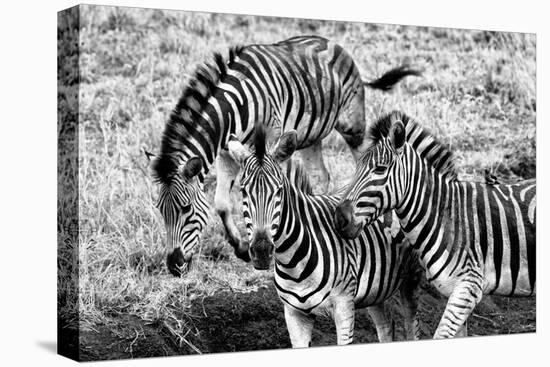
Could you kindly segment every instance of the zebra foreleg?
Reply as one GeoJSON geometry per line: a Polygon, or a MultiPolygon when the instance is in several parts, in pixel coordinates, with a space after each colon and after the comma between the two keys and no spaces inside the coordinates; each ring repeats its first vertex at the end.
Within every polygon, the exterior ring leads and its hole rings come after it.
{"type": "Polygon", "coordinates": [[[380,342],[389,342],[393,340],[392,335],[392,326],[388,318],[386,313],[384,304],[383,303],[371,306],[367,308],[367,310],[373,321],[375,325],[377,332],[378,338],[380,342]]]}
{"type": "Polygon", "coordinates": [[[345,300],[339,300],[335,301],[333,308],[333,316],[336,328],[337,336],[337,345],[343,345],[350,344],[353,342],[354,330],[355,308],[353,301],[353,299],[347,299],[345,300]]]}
{"type": "Polygon", "coordinates": [[[214,202],[216,210],[221,219],[225,229],[227,238],[229,243],[234,249],[236,256],[246,262],[250,261],[248,250],[248,245],[240,240],[240,236],[239,231],[232,217],[232,204],[230,196],[230,192],[232,188],[239,170],[239,166],[229,155],[228,151],[222,150],[218,156],[216,163],[217,177],[217,182],[214,202]]]}
{"type": "Polygon", "coordinates": [[[322,152],[322,141],[320,140],[310,147],[299,150],[299,154],[309,174],[313,176],[312,182],[315,193],[325,193],[329,190],[330,184],[330,175],[324,163],[322,152]]]}
{"type": "MultiPolygon", "coordinates": [[[[418,262],[417,256],[413,253],[408,253],[409,259],[407,268],[404,274],[400,289],[400,297],[404,319],[405,336],[407,340],[419,340],[421,335],[418,313],[420,283],[422,278],[423,270],[418,262]]],[[[397,215],[393,212],[393,218],[397,215]]]]}
{"type": "Polygon", "coordinates": [[[284,311],[285,319],[291,342],[293,348],[300,348],[309,347],[311,343],[311,339],[314,322],[314,317],[310,315],[307,315],[285,304],[284,311]]]}
{"type": "Polygon", "coordinates": [[[462,327],[457,333],[455,336],[456,337],[467,337],[467,320],[462,327]]]}
{"type": "Polygon", "coordinates": [[[402,305],[402,309],[404,317],[404,327],[407,340],[419,340],[421,333],[419,325],[418,310],[418,303],[419,279],[420,277],[415,274],[409,276],[404,280],[400,290],[400,296],[402,305]]]}
{"type": "Polygon", "coordinates": [[[467,331],[466,322],[469,316],[482,297],[482,292],[481,281],[478,279],[468,279],[456,285],[449,298],[444,313],[440,322],[434,335],[434,339],[450,338],[455,337],[462,327],[464,330],[460,333],[463,337],[467,331]]]}

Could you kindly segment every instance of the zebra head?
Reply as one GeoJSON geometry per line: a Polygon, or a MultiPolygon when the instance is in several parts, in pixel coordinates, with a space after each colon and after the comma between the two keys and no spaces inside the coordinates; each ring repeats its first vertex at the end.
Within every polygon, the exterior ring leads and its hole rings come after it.
{"type": "Polygon", "coordinates": [[[342,237],[350,239],[356,238],[364,227],[374,221],[382,214],[396,207],[400,195],[403,191],[401,175],[403,171],[403,160],[402,160],[406,136],[405,125],[400,121],[396,121],[392,125],[387,135],[366,151],[358,161],[356,171],[348,189],[342,197],[335,211],[335,220],[336,228],[342,237]]]}
{"type": "Polygon", "coordinates": [[[255,152],[253,153],[236,139],[232,137],[228,144],[228,150],[233,159],[240,164],[242,173],[241,180],[241,191],[243,199],[243,214],[245,221],[248,238],[250,242],[249,253],[254,267],[259,270],[268,270],[271,264],[275,248],[273,239],[279,228],[282,215],[282,209],[285,195],[283,173],[279,164],[289,158],[297,147],[297,135],[294,130],[286,132],[281,136],[277,145],[272,154],[265,154],[265,131],[260,127],[256,127],[254,140],[255,152]]]}
{"type": "MultiPolygon", "coordinates": [[[[166,245],[168,249],[167,266],[171,274],[179,277],[189,265],[192,259],[194,247],[198,244],[202,231],[206,224],[208,217],[209,209],[201,181],[198,176],[202,168],[202,160],[197,157],[192,157],[183,164],[173,167],[174,173],[169,175],[169,179],[160,180],[160,185],[157,206],[164,220],[166,231],[166,245]]],[[[166,169],[163,165],[174,166],[173,160],[168,164],[155,157],[151,165],[158,176],[159,171],[166,169]]]]}

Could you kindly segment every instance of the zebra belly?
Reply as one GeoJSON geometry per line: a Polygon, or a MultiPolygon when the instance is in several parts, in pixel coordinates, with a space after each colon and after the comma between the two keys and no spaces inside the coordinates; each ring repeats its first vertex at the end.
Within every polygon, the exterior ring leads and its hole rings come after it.
{"type": "Polygon", "coordinates": [[[335,104],[331,109],[324,105],[323,111],[318,110],[314,111],[311,110],[311,103],[306,103],[306,109],[301,116],[298,122],[298,113],[300,109],[299,105],[293,106],[293,107],[287,119],[283,124],[282,132],[287,131],[291,129],[295,129],[297,133],[298,148],[301,149],[306,148],[316,143],[328,135],[333,129],[336,123],[337,114],[336,113],[337,109],[334,101],[330,102],[335,104]]]}
{"type": "Polygon", "coordinates": [[[449,249],[444,249],[442,255],[428,267],[429,262],[438,250],[440,246],[447,246],[441,243],[433,246],[431,250],[422,258],[422,250],[420,249],[415,251],[418,255],[423,268],[424,268],[427,281],[441,294],[447,297],[449,297],[458,284],[459,284],[470,274],[462,271],[463,267],[464,256],[462,257],[453,256],[449,249]],[[447,262],[450,256],[452,260],[447,262]]]}
{"type": "Polygon", "coordinates": [[[310,313],[316,315],[331,315],[332,309],[335,302],[342,299],[353,299],[356,308],[365,308],[383,302],[392,296],[396,291],[401,283],[401,280],[391,279],[392,287],[387,284],[381,284],[375,281],[366,292],[367,281],[356,292],[355,289],[332,289],[329,293],[322,301],[316,300],[314,296],[305,302],[301,302],[295,297],[284,292],[278,291],[279,296],[282,301],[306,313],[310,313]]]}
{"type": "Polygon", "coordinates": [[[363,308],[378,304],[383,302],[395,294],[396,291],[401,283],[401,281],[396,283],[396,286],[389,290],[382,289],[381,293],[379,287],[373,289],[367,294],[359,294],[354,298],[354,302],[357,308],[363,308]]]}
{"type": "Polygon", "coordinates": [[[319,299],[312,297],[303,303],[295,297],[279,290],[278,291],[279,297],[284,304],[289,304],[294,308],[308,314],[312,314],[318,316],[327,316],[332,317],[333,306],[339,300],[349,299],[353,297],[352,292],[343,289],[341,290],[333,290],[324,296],[320,294],[323,298],[319,299]]]}
{"type": "Polygon", "coordinates": [[[444,279],[438,278],[428,282],[435,288],[436,288],[439,293],[447,297],[449,297],[452,292],[457,284],[459,283],[457,278],[448,278],[444,279]]]}
{"type": "Polygon", "coordinates": [[[483,286],[483,293],[488,294],[504,296],[513,296],[520,297],[533,295],[535,292],[535,287],[532,288],[529,279],[529,274],[527,268],[520,268],[514,288],[512,285],[512,276],[510,268],[502,269],[498,285],[497,282],[495,273],[487,271],[485,273],[485,278],[483,286]]]}
{"type": "Polygon", "coordinates": [[[434,273],[430,269],[426,269],[426,278],[431,285],[441,294],[447,297],[449,297],[455,288],[460,282],[461,278],[445,274],[440,274],[437,278],[433,279],[434,273]]]}

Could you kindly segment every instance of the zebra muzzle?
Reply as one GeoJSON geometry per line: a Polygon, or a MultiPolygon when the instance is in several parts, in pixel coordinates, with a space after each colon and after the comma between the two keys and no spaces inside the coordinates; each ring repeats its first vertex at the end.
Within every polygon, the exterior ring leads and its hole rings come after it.
{"type": "Polygon", "coordinates": [[[170,273],[174,276],[179,277],[186,272],[190,265],[192,259],[192,255],[184,256],[182,249],[178,247],[168,254],[167,259],[167,266],[170,273]]]}
{"type": "Polygon", "coordinates": [[[250,258],[255,269],[260,270],[268,270],[271,264],[274,252],[274,245],[272,241],[264,235],[257,235],[252,242],[249,249],[250,258]]]}

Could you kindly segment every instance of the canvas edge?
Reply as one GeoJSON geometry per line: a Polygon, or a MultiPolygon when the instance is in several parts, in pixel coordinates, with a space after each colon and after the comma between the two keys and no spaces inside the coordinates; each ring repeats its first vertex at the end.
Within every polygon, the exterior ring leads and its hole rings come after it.
{"type": "Polygon", "coordinates": [[[78,302],[79,283],[79,264],[78,260],[79,236],[79,181],[78,176],[79,166],[79,94],[80,86],[79,53],[79,39],[81,8],[80,4],[76,6],[62,10],[57,13],[57,109],[58,114],[57,129],[58,133],[57,164],[57,232],[58,245],[57,274],[57,353],[72,360],[80,361],[80,326],[78,302]]]}

